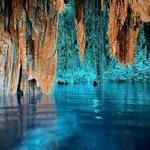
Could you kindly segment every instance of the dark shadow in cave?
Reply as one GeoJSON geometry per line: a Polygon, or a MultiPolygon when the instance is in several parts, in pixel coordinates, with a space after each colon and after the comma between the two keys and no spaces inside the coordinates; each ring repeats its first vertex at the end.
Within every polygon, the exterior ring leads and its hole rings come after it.
{"type": "Polygon", "coordinates": [[[146,55],[147,61],[149,59],[150,47],[150,32],[149,31],[150,27],[150,23],[144,23],[144,31],[146,42],[147,49],[147,53],[146,55]]]}
{"type": "Polygon", "coordinates": [[[35,78],[32,79],[28,81],[29,85],[29,91],[28,91],[30,96],[31,93],[31,95],[34,94],[34,95],[41,94],[42,93],[40,87],[37,86],[37,82],[35,78]]]}

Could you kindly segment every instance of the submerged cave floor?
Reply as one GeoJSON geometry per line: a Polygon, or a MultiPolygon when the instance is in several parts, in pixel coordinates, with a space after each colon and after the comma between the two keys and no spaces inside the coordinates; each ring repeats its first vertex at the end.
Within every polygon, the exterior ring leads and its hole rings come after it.
{"type": "Polygon", "coordinates": [[[90,85],[84,84],[61,86],[56,86],[54,95],[26,96],[20,99],[13,97],[0,97],[0,150],[150,150],[150,82],[138,83],[127,83],[104,82],[102,87],[94,87],[90,85]]]}

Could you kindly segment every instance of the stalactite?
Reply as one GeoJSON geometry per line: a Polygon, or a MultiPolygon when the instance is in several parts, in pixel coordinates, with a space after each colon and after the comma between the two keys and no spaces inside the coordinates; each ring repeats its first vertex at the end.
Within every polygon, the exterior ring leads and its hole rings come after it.
{"type": "Polygon", "coordinates": [[[77,34],[77,43],[79,47],[80,55],[80,60],[82,61],[84,56],[85,42],[85,34],[84,19],[84,0],[75,0],[75,5],[76,5],[75,9],[76,13],[75,18],[76,16],[75,20],[77,31],[76,36],[77,34]]]}
{"type": "Polygon", "coordinates": [[[109,39],[110,51],[111,55],[116,57],[122,65],[126,64],[127,63],[131,64],[133,63],[134,53],[134,48],[135,46],[138,33],[141,26],[141,22],[139,16],[130,6],[130,5],[129,1],[119,0],[113,0],[110,2],[109,17],[109,22],[108,33],[109,39]]]}

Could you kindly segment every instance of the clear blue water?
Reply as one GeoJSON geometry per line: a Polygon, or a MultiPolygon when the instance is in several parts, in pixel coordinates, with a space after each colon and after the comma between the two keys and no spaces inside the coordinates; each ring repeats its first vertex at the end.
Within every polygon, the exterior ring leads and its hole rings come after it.
{"type": "Polygon", "coordinates": [[[97,87],[95,88],[87,84],[71,85],[56,87],[54,95],[45,96],[47,95],[26,97],[19,99],[15,97],[0,97],[0,150],[150,150],[150,82],[142,83],[125,83],[105,82],[102,87],[97,87]]]}

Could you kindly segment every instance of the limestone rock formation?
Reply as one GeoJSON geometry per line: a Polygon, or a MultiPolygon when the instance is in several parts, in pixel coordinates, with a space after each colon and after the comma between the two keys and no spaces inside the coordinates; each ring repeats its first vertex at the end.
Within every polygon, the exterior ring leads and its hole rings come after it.
{"type": "Polygon", "coordinates": [[[109,25],[108,30],[109,40],[110,50],[111,54],[117,58],[121,64],[125,65],[126,63],[133,64],[134,54],[134,50],[137,39],[138,34],[142,26],[142,23],[145,22],[150,21],[150,0],[137,1],[131,0],[113,0],[109,2],[110,7],[109,12],[109,25]]]}
{"type": "Polygon", "coordinates": [[[85,45],[85,34],[84,21],[84,17],[83,19],[84,15],[84,0],[75,0],[75,6],[76,4],[75,10],[76,12],[75,19],[77,31],[76,36],[77,34],[77,43],[79,47],[80,53],[80,58],[81,62],[83,60],[85,45]]]}
{"type": "Polygon", "coordinates": [[[56,11],[62,11],[62,6],[56,6],[60,3],[55,1],[55,5],[53,0],[30,0],[11,0],[7,1],[5,0],[1,0],[0,3],[0,64],[1,94],[7,94],[15,93],[19,90],[23,90],[26,94],[30,92],[30,81],[34,79],[35,82],[31,84],[37,84],[37,88],[38,86],[42,92],[48,92],[52,88],[52,84],[54,79],[55,71],[55,56],[54,56],[56,41],[57,32],[58,16],[56,11]]]}

